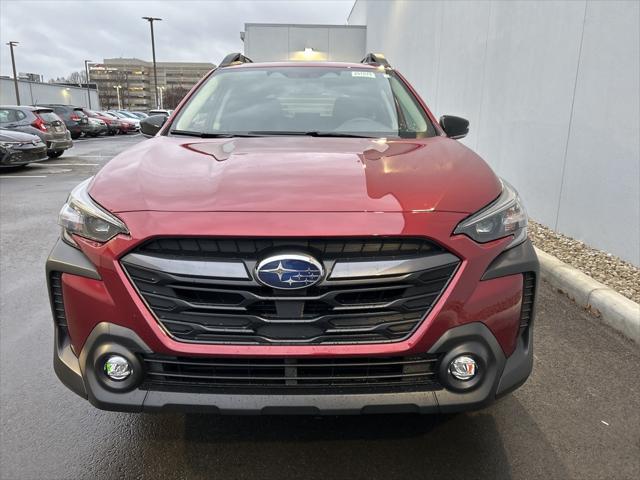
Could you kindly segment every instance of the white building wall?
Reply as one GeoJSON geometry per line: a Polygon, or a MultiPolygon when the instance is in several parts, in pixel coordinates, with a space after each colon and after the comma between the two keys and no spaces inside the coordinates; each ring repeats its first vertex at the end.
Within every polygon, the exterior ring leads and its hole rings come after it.
{"type": "MultiPolygon", "coordinates": [[[[53,103],[78,106],[88,108],[88,102],[87,89],[76,87],[68,87],[57,85],[19,80],[18,87],[21,103],[22,105],[47,104],[53,103]]],[[[11,78],[0,78],[0,105],[16,105],[16,100],[14,82],[11,78]]],[[[91,107],[94,109],[99,109],[100,105],[97,91],[91,90],[91,107]]]]}
{"type": "Polygon", "coordinates": [[[244,54],[255,62],[284,61],[339,61],[358,62],[365,56],[366,30],[364,26],[316,25],[257,24],[249,23],[245,25],[244,40],[244,54]],[[313,52],[305,53],[305,48],[312,48],[313,52]]]}
{"type": "Polygon", "coordinates": [[[471,123],[471,134],[463,141],[486,159],[495,170],[518,188],[533,218],[561,232],[639,265],[640,259],[640,3],[635,1],[454,1],[357,1],[349,18],[350,23],[367,24],[367,51],[382,52],[417,88],[436,116],[451,114],[467,117],[471,123]]]}

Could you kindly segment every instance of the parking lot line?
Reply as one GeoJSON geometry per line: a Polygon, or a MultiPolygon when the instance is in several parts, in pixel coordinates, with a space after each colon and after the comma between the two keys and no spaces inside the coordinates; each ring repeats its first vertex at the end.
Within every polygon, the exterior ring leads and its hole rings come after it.
{"type": "Polygon", "coordinates": [[[101,164],[95,163],[54,163],[56,164],[40,165],[43,167],[47,166],[47,167],[68,166],[96,166],[101,164]]]}
{"type": "Polygon", "coordinates": [[[15,175],[17,176],[9,175],[0,175],[0,178],[45,178],[48,176],[44,175],[15,175]]]}

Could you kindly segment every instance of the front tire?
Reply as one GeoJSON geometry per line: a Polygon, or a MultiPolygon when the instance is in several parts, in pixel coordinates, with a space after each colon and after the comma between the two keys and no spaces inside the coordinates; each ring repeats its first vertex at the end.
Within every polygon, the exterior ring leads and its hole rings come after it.
{"type": "Polygon", "coordinates": [[[78,139],[79,137],[80,139],[81,133],[71,133],[71,138],[74,140],[78,139]]]}
{"type": "Polygon", "coordinates": [[[51,151],[47,151],[47,156],[52,159],[60,157],[63,153],[65,151],[61,150],[53,151],[49,150],[51,151]]]}

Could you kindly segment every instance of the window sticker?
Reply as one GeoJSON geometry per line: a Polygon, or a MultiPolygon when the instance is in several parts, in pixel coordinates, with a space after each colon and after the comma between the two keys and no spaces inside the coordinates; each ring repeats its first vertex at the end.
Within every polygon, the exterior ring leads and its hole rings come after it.
{"type": "Polygon", "coordinates": [[[352,77],[353,77],[374,78],[375,80],[376,76],[374,72],[362,71],[351,71],[352,77]]]}

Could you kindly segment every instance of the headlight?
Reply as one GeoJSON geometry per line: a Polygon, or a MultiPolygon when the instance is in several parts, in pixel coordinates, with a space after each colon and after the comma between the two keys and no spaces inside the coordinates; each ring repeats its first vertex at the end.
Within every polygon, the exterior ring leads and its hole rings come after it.
{"type": "Polygon", "coordinates": [[[498,199],[488,206],[464,220],[454,229],[454,234],[465,234],[477,242],[484,243],[513,235],[513,239],[506,248],[512,247],[524,241],[527,237],[527,215],[516,190],[502,179],[502,192],[498,199]]]}
{"type": "Polygon", "coordinates": [[[119,233],[129,233],[125,224],[117,218],[103,209],[91,199],[87,191],[88,186],[92,177],[83,182],[73,189],[60,212],[58,222],[63,229],[63,240],[75,244],[69,234],[75,234],[91,240],[103,243],[109,240],[119,233]]]}
{"type": "Polygon", "coordinates": [[[21,144],[21,142],[0,142],[0,147],[5,148],[11,148],[21,144]]]}

